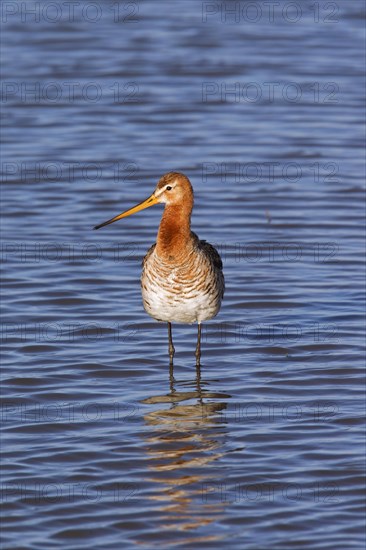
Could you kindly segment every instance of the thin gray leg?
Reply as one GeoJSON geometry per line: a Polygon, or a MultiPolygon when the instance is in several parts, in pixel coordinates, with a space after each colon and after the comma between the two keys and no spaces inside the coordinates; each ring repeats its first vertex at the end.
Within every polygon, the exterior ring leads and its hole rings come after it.
{"type": "Polygon", "coordinates": [[[168,329],[169,347],[169,353],[170,365],[174,364],[173,363],[173,358],[175,353],[175,349],[173,344],[172,335],[172,327],[170,322],[168,322],[168,329]]]}
{"type": "Polygon", "coordinates": [[[200,366],[201,350],[201,323],[198,323],[198,328],[197,343],[195,355],[196,357],[196,366],[200,366]]]}

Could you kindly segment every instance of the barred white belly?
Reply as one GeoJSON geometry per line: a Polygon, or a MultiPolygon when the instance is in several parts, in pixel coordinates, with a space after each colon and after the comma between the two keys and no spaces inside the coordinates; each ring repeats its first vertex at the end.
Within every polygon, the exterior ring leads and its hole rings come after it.
{"type": "Polygon", "coordinates": [[[201,322],[213,318],[220,310],[223,281],[220,288],[220,274],[215,271],[203,255],[187,261],[187,265],[172,267],[167,264],[163,264],[154,251],[145,263],[141,279],[143,304],[147,313],[157,320],[182,323],[190,323],[201,322]]]}
{"type": "Polygon", "coordinates": [[[178,299],[175,299],[163,289],[156,286],[155,288],[147,291],[143,289],[142,294],[144,307],[147,313],[157,320],[170,322],[187,323],[201,322],[213,318],[218,312],[220,308],[220,303],[215,302],[209,295],[201,295],[178,299]]]}

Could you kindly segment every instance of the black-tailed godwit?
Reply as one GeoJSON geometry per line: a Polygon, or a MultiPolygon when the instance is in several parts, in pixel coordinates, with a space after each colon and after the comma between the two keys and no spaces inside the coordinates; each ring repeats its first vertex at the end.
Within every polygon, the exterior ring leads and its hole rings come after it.
{"type": "Polygon", "coordinates": [[[95,227],[97,229],[159,203],[164,203],[165,207],[157,235],[157,241],[149,250],[144,258],[141,281],[143,304],[146,312],[158,321],[168,322],[169,351],[170,363],[172,364],[175,351],[173,344],[171,323],[198,323],[198,333],[196,351],[196,365],[200,366],[201,348],[201,323],[216,316],[219,311],[224,292],[224,279],[220,255],[214,247],[205,241],[200,240],[190,227],[194,198],[192,186],[188,178],[183,174],[176,172],[169,172],[160,179],[153,194],[143,202],[105,222],[95,227]]]}

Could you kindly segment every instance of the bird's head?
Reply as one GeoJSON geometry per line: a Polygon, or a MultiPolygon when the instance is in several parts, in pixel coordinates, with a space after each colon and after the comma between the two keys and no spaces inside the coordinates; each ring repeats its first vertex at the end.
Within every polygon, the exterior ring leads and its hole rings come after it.
{"type": "Polygon", "coordinates": [[[120,219],[131,215],[159,203],[163,203],[170,206],[185,206],[190,212],[193,206],[193,190],[190,181],[184,174],[177,172],[169,172],[160,178],[154,192],[152,194],[149,198],[128,210],[101,224],[94,227],[94,229],[98,229],[106,225],[108,225],[120,219]]]}

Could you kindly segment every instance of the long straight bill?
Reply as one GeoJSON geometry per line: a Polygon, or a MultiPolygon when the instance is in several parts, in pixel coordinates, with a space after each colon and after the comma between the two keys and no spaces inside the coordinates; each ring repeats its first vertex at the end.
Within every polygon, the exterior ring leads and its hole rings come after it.
{"type": "Polygon", "coordinates": [[[115,222],[122,218],[129,216],[138,212],[142,210],[150,207],[158,203],[157,198],[152,194],[149,198],[128,210],[101,224],[94,227],[94,230],[100,229],[102,227],[110,224],[115,222]]]}

